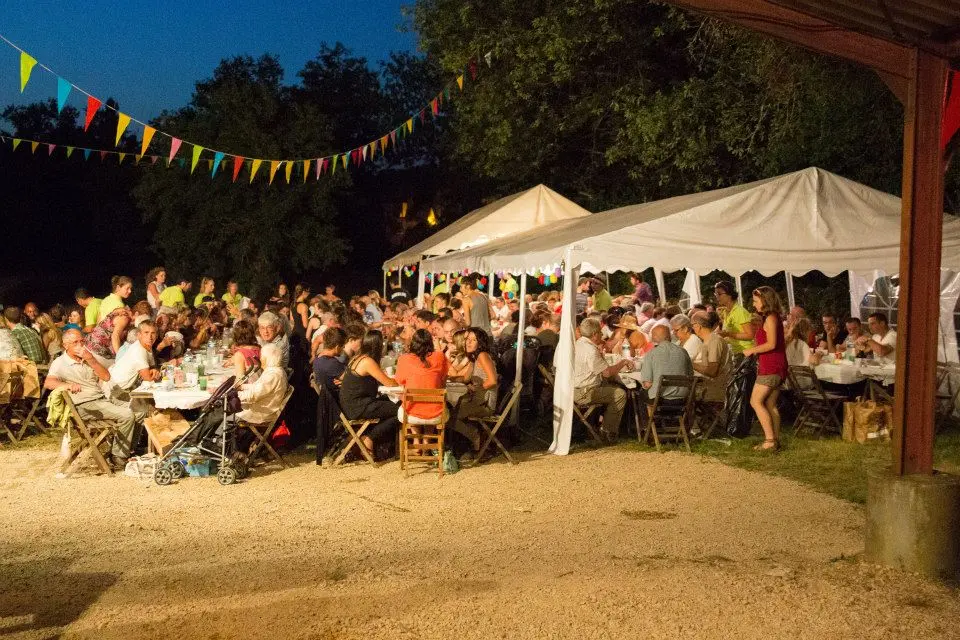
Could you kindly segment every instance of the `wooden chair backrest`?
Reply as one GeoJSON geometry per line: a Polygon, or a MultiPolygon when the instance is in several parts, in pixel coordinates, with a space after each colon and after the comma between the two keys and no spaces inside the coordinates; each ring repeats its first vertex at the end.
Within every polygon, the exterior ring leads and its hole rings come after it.
{"type": "Polygon", "coordinates": [[[439,404],[442,408],[445,404],[446,388],[440,389],[405,389],[401,395],[401,406],[405,408],[411,403],[424,404],[439,404]]]}
{"type": "Polygon", "coordinates": [[[813,368],[802,365],[791,365],[788,369],[788,374],[793,390],[802,394],[812,392],[826,400],[826,396],[813,368]]]}
{"type": "Polygon", "coordinates": [[[668,398],[664,398],[664,391],[670,389],[686,389],[687,391],[684,401],[682,414],[688,425],[689,426],[694,404],[696,399],[696,387],[698,383],[698,379],[694,376],[663,375],[659,379],[659,383],[657,393],[651,413],[656,418],[657,412],[661,407],[661,401],[673,399],[668,398]]]}

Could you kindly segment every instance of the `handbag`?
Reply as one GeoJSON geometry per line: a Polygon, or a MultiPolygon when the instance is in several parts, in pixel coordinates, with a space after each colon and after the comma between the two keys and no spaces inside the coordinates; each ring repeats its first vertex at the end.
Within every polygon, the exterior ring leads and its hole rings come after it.
{"type": "Polygon", "coordinates": [[[226,411],[227,415],[232,415],[238,413],[242,410],[242,404],[236,389],[230,389],[226,395],[226,411]]]}

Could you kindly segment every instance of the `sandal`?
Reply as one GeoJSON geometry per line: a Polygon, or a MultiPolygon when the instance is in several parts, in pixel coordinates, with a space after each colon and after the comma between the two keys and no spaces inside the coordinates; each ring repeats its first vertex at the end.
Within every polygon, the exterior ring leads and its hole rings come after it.
{"type": "Polygon", "coordinates": [[[775,439],[765,439],[763,442],[756,445],[753,448],[754,451],[762,452],[765,451],[779,451],[780,447],[779,441],[775,439]]]}

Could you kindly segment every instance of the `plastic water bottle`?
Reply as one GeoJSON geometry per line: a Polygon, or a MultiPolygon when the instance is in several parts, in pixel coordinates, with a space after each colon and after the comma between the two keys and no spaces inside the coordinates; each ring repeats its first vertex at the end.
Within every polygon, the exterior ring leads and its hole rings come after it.
{"type": "Polygon", "coordinates": [[[845,348],[844,359],[845,359],[851,362],[855,362],[856,356],[855,345],[852,340],[848,339],[845,344],[845,348]]]}
{"type": "Polygon", "coordinates": [[[216,344],[212,336],[208,341],[206,345],[206,355],[209,360],[213,360],[216,354],[216,344]]]}
{"type": "Polygon", "coordinates": [[[631,359],[631,348],[629,342],[625,339],[622,344],[621,350],[623,359],[631,359]]]}

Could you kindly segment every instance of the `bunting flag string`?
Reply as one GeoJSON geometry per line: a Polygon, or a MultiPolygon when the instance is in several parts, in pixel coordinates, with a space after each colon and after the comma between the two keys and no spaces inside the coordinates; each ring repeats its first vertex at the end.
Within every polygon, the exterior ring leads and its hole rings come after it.
{"type": "MultiPolygon", "coordinates": [[[[86,97],[86,109],[83,130],[87,132],[94,117],[101,107],[114,111],[118,116],[115,145],[119,147],[132,122],[142,128],[140,157],[151,157],[153,164],[160,156],[147,154],[157,135],[170,140],[170,145],[167,166],[172,164],[183,143],[193,147],[190,169],[192,175],[203,153],[212,154],[206,161],[214,178],[223,159],[232,158],[234,162],[233,179],[235,183],[241,167],[249,161],[251,184],[263,161],[270,164],[269,182],[271,185],[279,166],[285,165],[285,176],[288,184],[295,164],[303,166],[305,182],[311,165],[316,167],[316,180],[324,173],[335,174],[339,162],[345,170],[351,160],[356,167],[376,160],[378,148],[383,158],[389,146],[398,151],[397,140],[408,137],[425,124],[428,114],[435,119],[441,117],[444,101],[450,102],[452,84],[456,83],[460,92],[464,92],[464,83],[467,72],[475,82],[478,75],[478,57],[472,57],[459,74],[421,108],[393,129],[363,145],[347,151],[313,157],[282,160],[255,158],[210,148],[170,134],[122,112],[112,104],[106,104],[87,91],[62,77],[1,34],[0,40],[20,53],[20,92],[24,92],[35,66],[57,78],[57,109],[61,112],[73,91],[86,97]]],[[[493,53],[488,52],[482,56],[488,68],[492,66],[493,53]]],[[[97,149],[103,157],[112,152],[97,149]]],[[[177,163],[184,167],[186,161],[181,158],[177,163]]]]}

